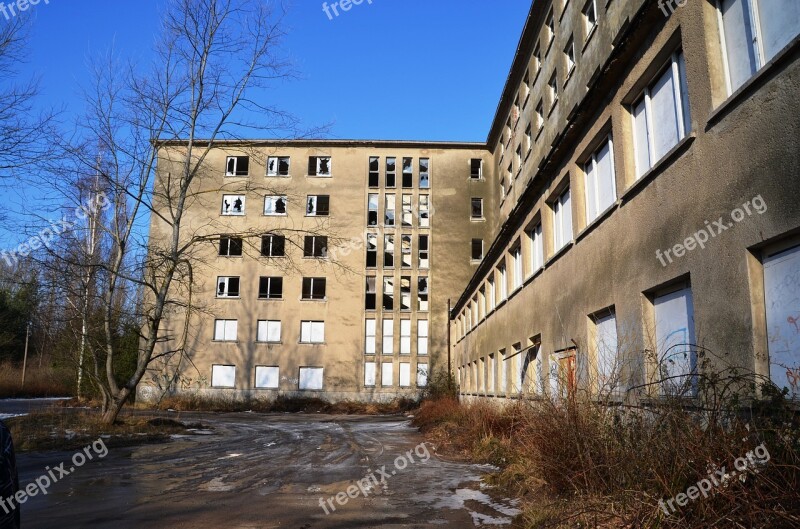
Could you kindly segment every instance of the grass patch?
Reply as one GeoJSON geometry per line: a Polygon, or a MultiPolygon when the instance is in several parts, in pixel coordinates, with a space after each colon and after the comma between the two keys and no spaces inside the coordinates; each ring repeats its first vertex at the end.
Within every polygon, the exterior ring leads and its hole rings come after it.
{"type": "Polygon", "coordinates": [[[800,527],[800,421],[796,412],[782,400],[744,409],[708,412],[690,412],[678,405],[667,404],[646,409],[611,407],[593,402],[572,401],[555,403],[549,400],[521,400],[502,408],[486,404],[461,405],[452,397],[424,402],[413,421],[437,447],[437,451],[455,458],[496,465],[500,470],[488,479],[523,501],[524,511],[514,525],[527,528],[576,527],[695,529],[714,527],[800,527]],[[762,445],[768,450],[768,461],[763,461],[713,487],[707,497],[700,496],[666,514],[659,501],[673,499],[724,465],[729,475],[738,460],[762,445]]]}
{"type": "Polygon", "coordinates": [[[6,421],[15,443],[15,448],[18,452],[52,450],[61,450],[68,451],[81,449],[102,436],[106,445],[110,448],[168,441],[172,434],[186,433],[188,428],[207,428],[199,424],[190,425],[170,419],[133,415],[124,416],[115,424],[111,426],[102,424],[100,415],[95,411],[80,411],[65,409],[55,409],[12,418],[6,421]]]}

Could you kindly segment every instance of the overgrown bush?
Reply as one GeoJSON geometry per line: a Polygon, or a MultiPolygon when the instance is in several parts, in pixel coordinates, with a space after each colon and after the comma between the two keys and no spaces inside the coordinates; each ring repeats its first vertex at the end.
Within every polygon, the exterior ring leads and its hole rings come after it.
{"type": "Polygon", "coordinates": [[[75,390],[75,374],[73,370],[45,365],[39,368],[36,362],[29,363],[26,370],[26,378],[24,388],[21,383],[22,373],[22,366],[6,362],[0,365],[0,398],[27,398],[50,397],[63,397],[73,395],[75,390]]]}

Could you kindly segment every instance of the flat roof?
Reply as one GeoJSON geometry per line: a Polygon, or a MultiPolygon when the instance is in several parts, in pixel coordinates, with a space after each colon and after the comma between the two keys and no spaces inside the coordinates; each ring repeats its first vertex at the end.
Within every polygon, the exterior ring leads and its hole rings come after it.
{"type": "MultiPolygon", "coordinates": [[[[343,139],[223,139],[213,140],[214,144],[220,146],[267,147],[271,146],[316,147],[366,147],[415,148],[458,149],[473,149],[486,150],[488,145],[484,142],[457,142],[413,140],[365,140],[343,139]]],[[[184,146],[188,140],[167,140],[163,141],[153,140],[153,143],[158,144],[163,147],[176,146],[184,146]]],[[[194,141],[195,145],[206,145],[212,140],[206,139],[198,139],[194,141]]]]}

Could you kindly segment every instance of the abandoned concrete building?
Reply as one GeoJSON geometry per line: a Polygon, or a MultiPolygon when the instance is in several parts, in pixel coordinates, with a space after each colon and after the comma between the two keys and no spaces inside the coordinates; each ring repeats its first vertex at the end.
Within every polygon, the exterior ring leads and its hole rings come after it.
{"type": "MultiPolygon", "coordinates": [[[[552,0],[533,3],[486,142],[473,143],[397,141],[256,141],[219,143],[205,163],[207,172],[185,218],[186,233],[203,242],[194,253],[193,312],[172,315],[163,349],[186,351],[178,360],[155,365],[138,390],[141,398],[153,398],[159,389],[241,395],[308,395],[330,399],[379,400],[418,395],[434,373],[447,371],[449,357],[463,396],[504,400],[522,395],[566,395],[580,388],[622,396],[697,391],[697,375],[705,369],[738,369],[760,375],[800,397],[800,123],[797,100],[800,95],[800,5],[794,0],[552,0]]],[[[181,142],[163,146],[156,185],[181,158],[181,142]]],[[[161,222],[153,216],[151,238],[163,237],[161,222]]]]}

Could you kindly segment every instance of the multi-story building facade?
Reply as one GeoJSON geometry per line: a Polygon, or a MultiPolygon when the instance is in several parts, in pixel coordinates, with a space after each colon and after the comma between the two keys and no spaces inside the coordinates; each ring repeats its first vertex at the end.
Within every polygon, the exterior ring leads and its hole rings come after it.
{"type": "MultiPolygon", "coordinates": [[[[491,163],[484,144],[406,142],[294,141],[286,142],[228,142],[219,144],[203,162],[203,171],[181,224],[185,241],[195,240],[191,254],[194,282],[191,304],[186,292],[181,293],[192,313],[180,309],[169,315],[163,327],[168,338],[158,352],[183,350],[156,364],[138,391],[141,398],[158,395],[154,388],[269,397],[294,394],[321,396],[329,399],[380,400],[417,395],[435,369],[447,369],[448,300],[458,297],[482,256],[472,254],[471,240],[483,241],[494,228],[473,203],[487,210],[495,207],[488,180],[472,172],[491,163]]],[[[160,155],[156,198],[175,164],[183,164],[185,143],[165,144],[160,155]]],[[[156,215],[150,224],[153,242],[170,233],[156,215]]]]}
{"type": "MultiPolygon", "coordinates": [[[[206,174],[187,211],[185,234],[202,242],[193,254],[192,314],[171,314],[164,350],[180,349],[186,353],[154,366],[138,394],[151,397],[154,388],[272,396],[280,394],[320,395],[330,399],[382,400],[417,394],[434,371],[446,369],[449,353],[464,396],[506,399],[524,394],[559,395],[582,388],[627,398],[670,392],[696,392],[702,371],[734,368],[760,375],[796,395],[800,392],[800,122],[797,101],[800,90],[800,5],[794,0],[536,0],[532,5],[487,142],[470,144],[387,141],[260,141],[219,143],[204,163],[206,174]]],[[[156,187],[181,159],[181,143],[163,146],[156,187]]],[[[154,241],[165,234],[156,216],[150,228],[154,241]]]]}
{"type": "Polygon", "coordinates": [[[464,395],[502,399],[519,395],[565,395],[583,388],[619,399],[697,393],[700,378],[707,373],[750,373],[800,396],[800,174],[800,123],[797,98],[800,93],[800,4],[792,0],[689,0],[685,2],[630,0],[555,0],[534,2],[488,140],[501,197],[497,213],[499,230],[481,265],[453,309],[458,375],[464,395]]]}

